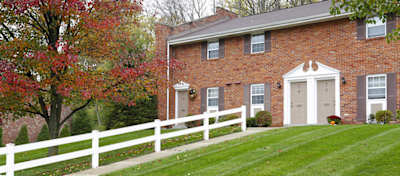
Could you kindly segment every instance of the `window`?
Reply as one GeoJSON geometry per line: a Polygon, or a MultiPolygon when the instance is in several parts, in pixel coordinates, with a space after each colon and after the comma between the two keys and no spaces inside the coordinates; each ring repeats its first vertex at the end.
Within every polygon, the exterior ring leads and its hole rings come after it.
{"type": "Polygon", "coordinates": [[[253,84],[255,85],[251,85],[251,99],[252,105],[257,105],[264,104],[264,85],[262,84],[253,84]]]}
{"type": "Polygon", "coordinates": [[[367,79],[367,87],[368,99],[386,99],[386,76],[384,75],[376,75],[372,76],[368,76],[367,79]]]}
{"type": "MultiPolygon", "coordinates": [[[[219,89],[217,88],[208,88],[207,91],[207,106],[210,107],[218,107],[218,97],[219,97],[218,93],[219,89]]],[[[210,109],[209,107],[208,109],[210,109]]]]}
{"type": "Polygon", "coordinates": [[[257,53],[264,52],[265,46],[265,39],[264,34],[260,34],[256,35],[252,35],[251,40],[251,52],[253,53],[257,53]]]}
{"type": "Polygon", "coordinates": [[[379,17],[375,17],[370,20],[375,20],[376,23],[375,24],[371,23],[367,23],[366,31],[367,37],[368,38],[372,38],[376,37],[385,36],[386,34],[386,23],[383,23],[382,20],[379,19],[379,17]]]}
{"type": "Polygon", "coordinates": [[[219,43],[218,41],[216,42],[209,42],[208,44],[207,51],[208,49],[207,53],[208,59],[214,59],[219,57],[219,43]]]}

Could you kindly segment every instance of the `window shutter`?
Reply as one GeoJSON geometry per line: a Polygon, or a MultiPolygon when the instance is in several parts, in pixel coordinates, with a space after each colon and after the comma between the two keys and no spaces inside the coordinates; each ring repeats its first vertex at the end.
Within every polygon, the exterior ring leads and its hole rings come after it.
{"type": "Polygon", "coordinates": [[[248,84],[246,85],[244,85],[244,89],[242,90],[244,90],[243,99],[243,103],[246,107],[246,117],[249,118],[250,116],[250,104],[251,106],[250,101],[250,85],[248,84]]]}
{"type": "Polygon", "coordinates": [[[265,91],[264,96],[264,107],[265,105],[264,110],[270,112],[271,112],[271,88],[270,83],[265,83],[264,90],[265,91]]]}
{"type": "Polygon", "coordinates": [[[366,82],[366,77],[365,75],[363,76],[357,76],[357,115],[356,120],[360,122],[365,122],[366,120],[366,82]]]}
{"type": "Polygon", "coordinates": [[[201,45],[201,60],[207,60],[207,42],[202,42],[201,45]]]}
{"type": "Polygon", "coordinates": [[[224,87],[219,87],[218,92],[219,90],[218,94],[219,98],[218,96],[218,107],[219,111],[225,110],[224,109],[224,87]]]}
{"type": "Polygon", "coordinates": [[[224,44],[224,39],[220,39],[219,42],[219,54],[218,58],[224,58],[225,51],[224,44]]]}
{"type": "Polygon", "coordinates": [[[364,19],[358,19],[357,22],[357,40],[362,40],[366,39],[366,24],[364,19]]]}
{"type": "Polygon", "coordinates": [[[271,52],[271,33],[270,31],[266,31],[264,37],[265,35],[265,52],[271,52]]]}
{"type": "Polygon", "coordinates": [[[201,97],[201,103],[200,112],[203,113],[207,111],[207,88],[201,88],[201,93],[200,91],[201,97]]]}
{"type": "Polygon", "coordinates": [[[243,45],[244,50],[244,54],[250,54],[251,50],[250,52],[251,48],[251,35],[246,35],[243,37],[244,41],[244,47],[243,45]]]}
{"type": "Polygon", "coordinates": [[[388,34],[393,32],[392,31],[396,28],[396,15],[392,14],[388,15],[388,17],[386,27],[387,32],[386,30],[387,35],[388,34]]]}
{"type": "Polygon", "coordinates": [[[387,76],[387,109],[393,112],[394,116],[396,114],[397,104],[397,77],[396,73],[388,73],[387,76]]]}

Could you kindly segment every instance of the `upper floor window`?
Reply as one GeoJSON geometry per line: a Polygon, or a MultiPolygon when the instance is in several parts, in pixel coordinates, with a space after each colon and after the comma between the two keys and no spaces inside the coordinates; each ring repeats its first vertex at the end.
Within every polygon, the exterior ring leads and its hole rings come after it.
{"type": "Polygon", "coordinates": [[[367,38],[372,38],[376,37],[385,36],[386,34],[386,22],[384,23],[383,24],[382,20],[378,18],[380,17],[373,17],[375,18],[371,18],[377,23],[367,23],[366,30],[367,30],[366,32],[367,38]]]}
{"type": "Polygon", "coordinates": [[[259,34],[257,35],[252,35],[251,38],[251,53],[257,53],[264,52],[265,46],[265,38],[264,34],[259,34]]]}
{"type": "Polygon", "coordinates": [[[213,87],[215,88],[208,88],[207,91],[207,105],[209,110],[211,106],[212,107],[218,107],[218,103],[219,99],[218,100],[219,94],[218,95],[219,90],[218,87],[213,87]]]}
{"type": "Polygon", "coordinates": [[[386,75],[373,75],[367,77],[367,87],[368,99],[385,99],[386,97],[386,75]]]}
{"type": "Polygon", "coordinates": [[[207,53],[208,60],[209,59],[214,59],[219,57],[219,42],[217,41],[215,42],[208,42],[207,53]]]}

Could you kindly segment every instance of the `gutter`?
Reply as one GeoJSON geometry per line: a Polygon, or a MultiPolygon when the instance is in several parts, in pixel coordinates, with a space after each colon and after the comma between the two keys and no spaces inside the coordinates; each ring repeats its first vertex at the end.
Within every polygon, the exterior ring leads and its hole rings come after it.
{"type": "Polygon", "coordinates": [[[169,119],[169,92],[170,76],[170,44],[168,40],[167,42],[167,87],[166,92],[167,94],[166,107],[167,105],[166,110],[166,117],[168,121],[169,119]]]}
{"type": "Polygon", "coordinates": [[[194,36],[184,38],[176,39],[168,41],[169,44],[172,45],[182,44],[191,42],[195,42],[205,40],[212,38],[219,38],[227,36],[235,35],[254,32],[262,30],[272,30],[281,28],[294,26],[313,23],[326,21],[345,18],[346,17],[352,13],[344,13],[339,15],[333,16],[329,13],[325,13],[323,14],[293,19],[271,23],[253,26],[219,32],[212,33],[194,36]]]}

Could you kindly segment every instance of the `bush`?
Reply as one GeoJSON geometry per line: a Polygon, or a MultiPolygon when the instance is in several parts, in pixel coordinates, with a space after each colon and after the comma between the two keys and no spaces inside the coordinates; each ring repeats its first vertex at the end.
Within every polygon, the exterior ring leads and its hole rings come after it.
{"type": "Polygon", "coordinates": [[[215,117],[211,117],[210,119],[209,117],[209,124],[214,124],[216,122],[216,118],[215,117]]]}
{"type": "Polygon", "coordinates": [[[229,114],[231,115],[226,115],[219,118],[219,122],[230,121],[228,120],[238,119],[239,117],[240,116],[233,114],[229,114]]]}
{"type": "Polygon", "coordinates": [[[264,111],[259,111],[256,115],[255,119],[256,121],[257,126],[260,127],[267,127],[271,125],[272,123],[272,116],[270,112],[264,111]]]}
{"type": "Polygon", "coordinates": [[[2,142],[3,131],[1,127],[0,130],[0,147],[3,147],[4,146],[2,142]]]}
{"type": "Polygon", "coordinates": [[[59,136],[60,138],[65,137],[71,136],[71,133],[68,125],[64,125],[64,126],[61,131],[59,136]]]}
{"type": "Polygon", "coordinates": [[[375,114],[371,113],[369,116],[369,121],[370,123],[374,121],[376,118],[375,119],[375,114]]]}
{"type": "Polygon", "coordinates": [[[379,122],[385,124],[389,123],[390,121],[393,117],[393,113],[389,110],[379,110],[381,111],[377,111],[375,117],[378,123],[379,122]]]}
{"type": "Polygon", "coordinates": [[[246,121],[246,126],[249,127],[257,127],[256,119],[254,118],[247,118],[246,121]]]}
{"type": "Polygon", "coordinates": [[[135,106],[130,106],[123,104],[116,104],[118,103],[108,104],[105,108],[105,125],[107,129],[113,129],[118,128],[135,125],[153,121],[158,118],[157,100],[157,96],[151,96],[146,99],[141,99],[137,100],[135,106]]]}
{"type": "Polygon", "coordinates": [[[185,126],[188,128],[194,128],[192,127],[202,126],[203,124],[203,120],[195,120],[197,121],[193,121],[185,122],[185,126]]]}
{"type": "Polygon", "coordinates": [[[25,144],[29,143],[29,139],[27,126],[25,125],[23,125],[20,130],[18,135],[14,143],[17,145],[25,144]]]}
{"type": "Polygon", "coordinates": [[[332,122],[333,120],[337,126],[338,125],[342,123],[341,120],[341,118],[335,115],[332,115],[330,116],[327,117],[328,123],[332,122]]]}
{"type": "Polygon", "coordinates": [[[396,115],[397,113],[396,118],[398,120],[400,120],[400,109],[399,109],[397,110],[396,111],[396,115]]]}
{"type": "Polygon", "coordinates": [[[49,130],[47,124],[44,124],[41,129],[40,132],[37,137],[36,141],[40,141],[49,140],[50,138],[49,134],[49,130]]]}
{"type": "Polygon", "coordinates": [[[72,117],[71,130],[70,130],[72,135],[77,135],[91,132],[92,130],[92,129],[90,121],[90,117],[89,117],[87,112],[83,110],[82,110],[80,111],[79,111],[72,117]]]}

